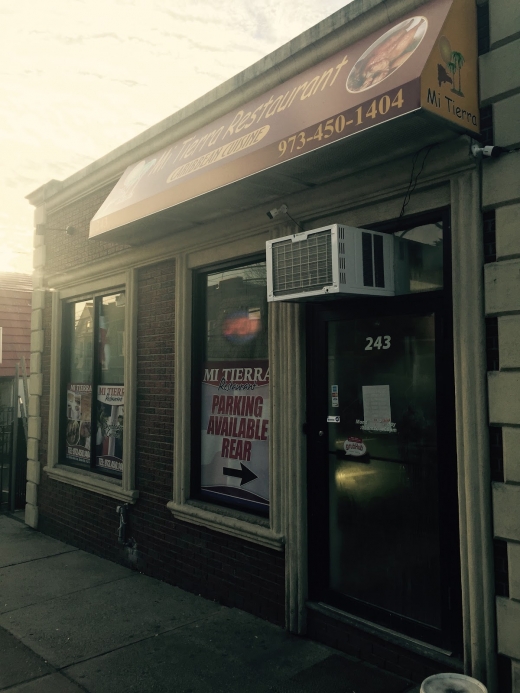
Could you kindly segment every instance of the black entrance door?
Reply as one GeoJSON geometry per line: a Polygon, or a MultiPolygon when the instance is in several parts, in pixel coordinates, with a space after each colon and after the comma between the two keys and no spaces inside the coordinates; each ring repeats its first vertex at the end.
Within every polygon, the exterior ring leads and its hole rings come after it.
{"type": "Polygon", "coordinates": [[[456,460],[455,456],[451,342],[440,291],[392,298],[361,300],[313,306],[309,311],[309,475],[310,597],[336,606],[347,612],[450,650],[455,649],[458,638],[460,576],[457,559],[456,460]]]}

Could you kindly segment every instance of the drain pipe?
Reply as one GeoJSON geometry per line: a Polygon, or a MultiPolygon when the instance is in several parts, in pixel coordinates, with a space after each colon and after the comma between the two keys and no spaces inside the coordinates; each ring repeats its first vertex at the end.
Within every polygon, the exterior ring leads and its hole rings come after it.
{"type": "Polygon", "coordinates": [[[116,512],[119,516],[118,541],[119,544],[124,546],[128,545],[126,538],[126,530],[128,519],[128,512],[129,504],[127,503],[116,506],[116,512]]]}
{"type": "Polygon", "coordinates": [[[119,516],[119,526],[117,532],[117,540],[118,544],[122,544],[124,546],[126,543],[126,526],[128,522],[128,503],[123,503],[123,505],[117,505],[116,512],[119,516]]]}

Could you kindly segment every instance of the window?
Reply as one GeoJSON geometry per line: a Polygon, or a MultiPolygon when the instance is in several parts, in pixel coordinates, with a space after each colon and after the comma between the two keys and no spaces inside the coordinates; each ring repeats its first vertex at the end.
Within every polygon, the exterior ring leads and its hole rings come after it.
{"type": "Polygon", "coordinates": [[[266,265],[264,261],[216,271],[200,273],[196,276],[196,303],[194,314],[194,331],[196,348],[193,376],[193,398],[197,408],[195,413],[193,438],[194,466],[192,472],[192,496],[256,513],[267,515],[269,510],[269,375],[266,265]]]}
{"type": "Polygon", "coordinates": [[[63,320],[64,356],[62,363],[62,410],[60,432],[60,462],[93,470],[120,478],[123,470],[123,442],[125,397],[124,368],[125,292],[118,292],[64,304],[63,320]]]}
{"type": "Polygon", "coordinates": [[[394,232],[397,241],[395,246],[396,288],[396,295],[436,290],[443,288],[444,257],[443,230],[442,220],[437,222],[419,225],[394,232]]]}

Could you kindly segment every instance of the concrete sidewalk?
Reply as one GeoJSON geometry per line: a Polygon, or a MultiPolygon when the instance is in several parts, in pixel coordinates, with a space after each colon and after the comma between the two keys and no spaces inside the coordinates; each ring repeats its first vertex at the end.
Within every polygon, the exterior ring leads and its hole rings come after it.
{"type": "Polygon", "coordinates": [[[411,682],[342,655],[320,644],[288,634],[284,630],[241,611],[224,607],[75,548],[30,529],[18,518],[0,514],[0,690],[12,693],[214,693],[312,693],[401,693],[419,690],[411,682]]]}

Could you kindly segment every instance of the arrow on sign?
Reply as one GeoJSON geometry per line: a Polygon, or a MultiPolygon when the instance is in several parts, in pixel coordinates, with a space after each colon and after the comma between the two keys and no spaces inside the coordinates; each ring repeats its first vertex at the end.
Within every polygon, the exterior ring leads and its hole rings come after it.
{"type": "Polygon", "coordinates": [[[244,464],[240,463],[241,467],[241,470],[236,469],[227,467],[223,467],[223,475],[241,478],[240,486],[241,486],[252,481],[258,477],[248,468],[244,464]]]}

